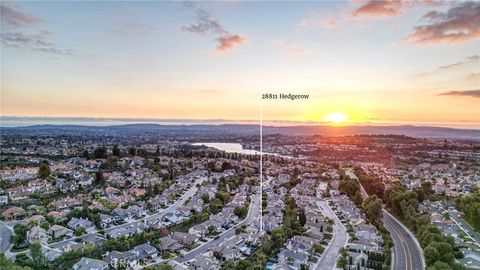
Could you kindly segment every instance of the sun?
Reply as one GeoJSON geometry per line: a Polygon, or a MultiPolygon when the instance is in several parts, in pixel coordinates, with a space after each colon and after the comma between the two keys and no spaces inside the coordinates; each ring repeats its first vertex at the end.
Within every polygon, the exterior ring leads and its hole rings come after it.
{"type": "Polygon", "coordinates": [[[348,121],[348,116],[345,114],[338,112],[334,112],[325,116],[324,119],[327,122],[336,124],[340,124],[348,121]]]}

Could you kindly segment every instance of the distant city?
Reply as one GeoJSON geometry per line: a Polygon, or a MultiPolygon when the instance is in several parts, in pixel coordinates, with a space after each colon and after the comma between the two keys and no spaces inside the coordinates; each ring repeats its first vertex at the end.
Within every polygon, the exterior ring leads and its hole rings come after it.
{"type": "MultiPolygon", "coordinates": [[[[397,269],[425,269],[439,266],[448,269],[476,269],[480,264],[480,226],[478,211],[480,207],[480,142],[475,138],[451,139],[394,134],[326,135],[292,135],[290,128],[283,130],[286,134],[271,132],[264,134],[260,149],[259,126],[242,125],[190,126],[137,125],[103,127],[73,126],[34,126],[1,129],[1,186],[0,195],[2,263],[8,267],[52,269],[397,269]]],[[[429,132],[430,128],[416,128],[415,132],[429,132]]]]}

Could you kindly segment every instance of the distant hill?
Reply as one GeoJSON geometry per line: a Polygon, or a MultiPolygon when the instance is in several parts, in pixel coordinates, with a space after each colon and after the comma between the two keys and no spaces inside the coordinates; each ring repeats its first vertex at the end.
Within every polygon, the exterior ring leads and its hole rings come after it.
{"type": "MultiPolygon", "coordinates": [[[[66,125],[38,125],[18,127],[1,127],[0,132],[4,134],[26,133],[36,133],[47,134],[51,133],[72,134],[94,134],[117,135],[140,135],[154,133],[163,134],[173,136],[177,134],[184,136],[189,135],[194,136],[201,135],[206,136],[213,135],[217,136],[222,134],[229,135],[258,135],[260,130],[258,125],[236,124],[208,125],[170,125],[148,124],[128,124],[124,125],[102,126],[66,125]]],[[[470,139],[480,140],[480,130],[470,129],[460,129],[441,127],[419,126],[408,125],[390,126],[376,126],[372,125],[358,126],[333,126],[319,125],[317,126],[289,126],[285,127],[267,126],[263,127],[263,134],[304,135],[339,136],[346,135],[375,134],[389,134],[404,135],[414,137],[445,138],[470,139]]]]}

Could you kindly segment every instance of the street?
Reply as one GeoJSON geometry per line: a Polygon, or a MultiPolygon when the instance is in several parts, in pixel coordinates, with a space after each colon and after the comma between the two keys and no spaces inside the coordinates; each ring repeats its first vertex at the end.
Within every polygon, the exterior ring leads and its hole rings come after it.
{"type": "Polygon", "coordinates": [[[423,270],[424,268],[423,254],[421,248],[415,238],[409,230],[404,226],[398,220],[385,210],[383,210],[383,216],[384,224],[387,229],[390,233],[394,244],[394,257],[392,261],[393,266],[392,270],[423,270]]]}
{"type": "Polygon", "coordinates": [[[473,227],[469,224],[461,217],[460,212],[456,211],[448,211],[448,212],[450,216],[459,227],[476,242],[479,247],[480,247],[480,234],[475,231],[473,227]]]}
{"type": "Polygon", "coordinates": [[[3,221],[0,221],[0,253],[7,253],[5,252],[9,249],[10,243],[10,239],[12,235],[12,232],[3,221]]]}
{"type": "Polygon", "coordinates": [[[324,251],[321,257],[317,263],[314,269],[321,270],[328,270],[335,269],[337,261],[339,257],[339,253],[340,249],[346,245],[348,240],[348,234],[347,234],[344,226],[338,218],[337,216],[328,205],[326,201],[323,200],[317,203],[317,204],[322,210],[325,215],[334,221],[334,235],[330,242],[324,251]]]}

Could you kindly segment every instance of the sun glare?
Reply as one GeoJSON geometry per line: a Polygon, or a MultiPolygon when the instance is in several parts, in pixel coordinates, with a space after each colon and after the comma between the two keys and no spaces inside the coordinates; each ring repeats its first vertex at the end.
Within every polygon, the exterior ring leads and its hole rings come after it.
{"type": "Polygon", "coordinates": [[[333,112],[335,113],[331,113],[325,116],[324,119],[326,122],[338,124],[343,123],[348,121],[348,116],[342,113],[338,112],[333,112]]]}

